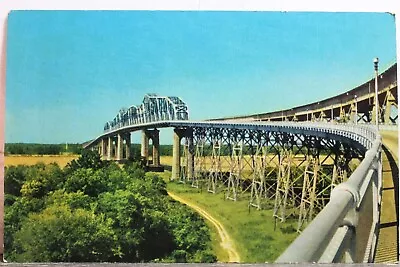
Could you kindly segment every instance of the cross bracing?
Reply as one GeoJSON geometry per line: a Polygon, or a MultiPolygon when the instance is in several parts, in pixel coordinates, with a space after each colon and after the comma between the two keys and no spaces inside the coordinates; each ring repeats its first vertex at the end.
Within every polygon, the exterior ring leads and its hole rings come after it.
{"type": "MultiPolygon", "coordinates": [[[[199,181],[203,181],[206,185],[208,192],[213,193],[223,192],[228,200],[249,199],[249,206],[262,209],[263,202],[274,201],[274,216],[284,222],[288,216],[296,216],[299,220],[299,231],[320,211],[329,200],[331,191],[337,183],[339,177],[335,171],[339,169],[350,172],[349,163],[355,159],[362,159],[365,150],[353,143],[344,139],[336,140],[320,136],[296,132],[273,131],[257,129],[220,127],[216,124],[212,126],[208,125],[191,127],[193,135],[194,146],[194,172],[192,185],[198,185],[199,181]],[[311,177],[311,171],[316,173],[311,177]]],[[[183,160],[182,175],[187,176],[187,161],[183,160]]]]}

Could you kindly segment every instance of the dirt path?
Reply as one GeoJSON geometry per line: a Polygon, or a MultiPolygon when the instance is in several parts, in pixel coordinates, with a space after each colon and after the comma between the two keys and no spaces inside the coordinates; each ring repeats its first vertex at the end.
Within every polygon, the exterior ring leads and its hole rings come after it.
{"type": "Polygon", "coordinates": [[[221,240],[221,247],[224,248],[227,253],[228,253],[228,258],[229,256],[228,262],[235,262],[239,263],[240,262],[240,258],[235,248],[232,240],[226,231],[221,223],[209,214],[203,209],[196,205],[170,192],[167,193],[174,199],[189,206],[190,207],[195,210],[202,216],[213,224],[217,230],[221,240]]]}

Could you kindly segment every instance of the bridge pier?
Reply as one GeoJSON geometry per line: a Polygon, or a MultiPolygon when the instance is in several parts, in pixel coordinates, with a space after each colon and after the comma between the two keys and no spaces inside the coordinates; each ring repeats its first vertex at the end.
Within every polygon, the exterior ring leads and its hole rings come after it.
{"type": "Polygon", "coordinates": [[[106,141],[103,137],[103,139],[101,139],[100,144],[100,155],[101,159],[104,159],[106,154],[106,141]]]}
{"type": "Polygon", "coordinates": [[[112,139],[110,135],[108,138],[107,153],[107,160],[111,160],[112,158],[112,139]]]}
{"type": "Polygon", "coordinates": [[[143,130],[142,133],[141,152],[141,156],[145,159],[147,164],[148,164],[149,152],[149,141],[151,138],[152,144],[152,166],[155,167],[161,167],[160,162],[160,156],[159,149],[160,151],[159,136],[159,131],[158,129],[155,129],[151,130],[143,130]]]}
{"type": "Polygon", "coordinates": [[[155,129],[153,130],[147,130],[147,133],[150,137],[151,138],[153,147],[152,152],[152,156],[153,164],[151,165],[158,167],[160,166],[159,142],[159,130],[155,129]]]}
{"type": "Polygon", "coordinates": [[[117,135],[116,146],[116,160],[118,161],[126,159],[129,159],[130,155],[130,145],[131,141],[130,134],[129,132],[127,133],[121,133],[117,135]],[[125,154],[124,152],[125,150],[125,154]]]}
{"type": "Polygon", "coordinates": [[[141,156],[145,159],[147,165],[151,165],[149,163],[149,144],[150,138],[153,145],[152,158],[152,167],[156,167],[157,168],[161,167],[160,160],[160,130],[156,129],[152,129],[154,130],[142,130],[142,135],[141,156]]]}
{"type": "Polygon", "coordinates": [[[118,133],[120,134],[117,134],[117,138],[116,151],[116,160],[119,161],[123,158],[123,138],[122,134],[118,133]]]}
{"type": "Polygon", "coordinates": [[[187,162],[187,175],[186,179],[190,180],[193,179],[194,169],[194,160],[193,137],[193,130],[189,128],[175,128],[173,138],[173,156],[172,171],[172,175],[171,180],[179,179],[180,177],[181,162],[180,147],[180,142],[183,137],[187,138],[188,144],[186,164],[187,162]]]}
{"type": "Polygon", "coordinates": [[[146,130],[143,130],[142,132],[141,149],[141,157],[145,159],[145,160],[147,164],[148,156],[149,138],[146,132],[146,130]]]}
{"type": "Polygon", "coordinates": [[[126,159],[130,159],[131,154],[130,156],[131,142],[131,134],[130,132],[126,133],[125,138],[125,152],[126,150],[125,155],[126,159]]]}

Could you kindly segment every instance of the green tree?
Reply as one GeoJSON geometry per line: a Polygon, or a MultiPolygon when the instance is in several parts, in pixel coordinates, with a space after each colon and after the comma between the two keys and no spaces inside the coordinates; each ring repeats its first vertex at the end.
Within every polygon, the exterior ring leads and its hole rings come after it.
{"type": "Polygon", "coordinates": [[[16,259],[17,261],[42,262],[66,262],[109,261],[114,255],[119,253],[119,249],[115,241],[115,236],[112,227],[112,220],[100,215],[96,215],[89,211],[81,209],[71,210],[67,205],[54,205],[47,208],[42,212],[38,214],[33,214],[29,216],[15,236],[15,241],[16,245],[20,250],[16,259]]]}
{"type": "Polygon", "coordinates": [[[6,167],[5,170],[4,184],[5,188],[4,189],[6,194],[10,194],[15,196],[19,196],[21,195],[20,191],[22,186],[26,179],[26,172],[28,167],[24,165],[17,165],[19,166],[14,166],[6,167]]]}
{"type": "Polygon", "coordinates": [[[17,247],[14,241],[15,233],[19,231],[23,222],[27,218],[30,213],[39,212],[44,208],[44,199],[29,198],[23,197],[18,197],[14,203],[9,206],[5,206],[4,223],[4,239],[6,250],[6,257],[13,260],[15,255],[16,255],[17,247]]]}
{"type": "Polygon", "coordinates": [[[96,170],[103,168],[105,166],[103,161],[101,159],[99,154],[93,151],[89,150],[83,150],[81,155],[78,159],[74,160],[73,160],[67,164],[65,172],[70,173],[76,170],[83,168],[90,168],[96,170]]]}
{"type": "Polygon", "coordinates": [[[140,245],[143,240],[144,226],[144,222],[142,206],[139,201],[135,196],[133,192],[122,190],[117,190],[115,193],[107,192],[99,196],[95,211],[98,214],[104,214],[108,218],[113,218],[113,227],[115,230],[117,236],[117,240],[120,247],[120,254],[114,260],[118,261],[135,262],[143,260],[139,253],[140,249],[140,245]]]}
{"type": "Polygon", "coordinates": [[[20,191],[22,196],[34,198],[40,198],[44,197],[47,193],[55,190],[61,186],[64,178],[63,177],[64,175],[62,171],[56,163],[53,163],[46,165],[42,163],[39,163],[27,169],[26,174],[26,180],[22,186],[20,191]]]}
{"type": "Polygon", "coordinates": [[[66,205],[68,206],[72,209],[79,209],[77,208],[89,210],[91,209],[91,204],[96,200],[83,193],[83,192],[78,190],[77,192],[65,192],[65,189],[59,189],[49,194],[45,201],[45,205],[47,206],[58,205],[66,205]]]}
{"type": "Polygon", "coordinates": [[[85,194],[91,197],[97,197],[101,193],[107,191],[107,178],[104,173],[100,170],[96,171],[92,169],[80,168],[68,176],[64,184],[64,189],[68,192],[76,192],[81,191],[85,194]]]}

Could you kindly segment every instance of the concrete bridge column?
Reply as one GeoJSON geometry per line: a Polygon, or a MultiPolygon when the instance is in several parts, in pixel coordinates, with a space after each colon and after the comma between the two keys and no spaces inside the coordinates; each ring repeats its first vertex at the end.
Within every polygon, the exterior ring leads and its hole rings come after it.
{"type": "Polygon", "coordinates": [[[151,136],[153,147],[153,155],[152,153],[153,165],[156,166],[160,166],[160,156],[159,151],[160,147],[159,142],[159,130],[155,129],[151,131],[150,130],[151,136]]]}
{"type": "Polygon", "coordinates": [[[149,142],[149,138],[145,130],[142,131],[141,149],[141,157],[143,157],[147,163],[148,157],[148,152],[149,142]]]}
{"type": "Polygon", "coordinates": [[[107,160],[111,160],[112,158],[112,139],[110,135],[108,138],[107,154],[107,160]]]}
{"type": "Polygon", "coordinates": [[[107,158],[107,140],[108,139],[104,138],[102,140],[102,155],[101,155],[103,160],[107,158]]]}
{"type": "Polygon", "coordinates": [[[105,151],[105,140],[103,139],[101,139],[100,144],[100,155],[101,159],[104,159],[105,151]]]}
{"type": "Polygon", "coordinates": [[[123,137],[121,133],[117,134],[116,153],[116,160],[119,161],[123,159],[123,137]]]}
{"type": "Polygon", "coordinates": [[[188,177],[192,178],[193,176],[194,170],[193,166],[194,164],[194,160],[193,137],[193,133],[192,129],[183,129],[176,128],[174,129],[173,142],[173,154],[172,171],[172,175],[171,180],[179,179],[180,177],[180,142],[182,137],[184,137],[188,138],[189,143],[189,147],[192,146],[192,149],[188,149],[188,177]]]}
{"type": "Polygon", "coordinates": [[[173,140],[173,154],[172,171],[172,175],[171,180],[179,179],[180,175],[180,140],[181,138],[179,133],[182,131],[179,129],[174,129],[173,140]]]}
{"type": "Polygon", "coordinates": [[[125,141],[126,159],[129,159],[130,157],[131,141],[131,134],[129,131],[125,136],[125,141]]]}

